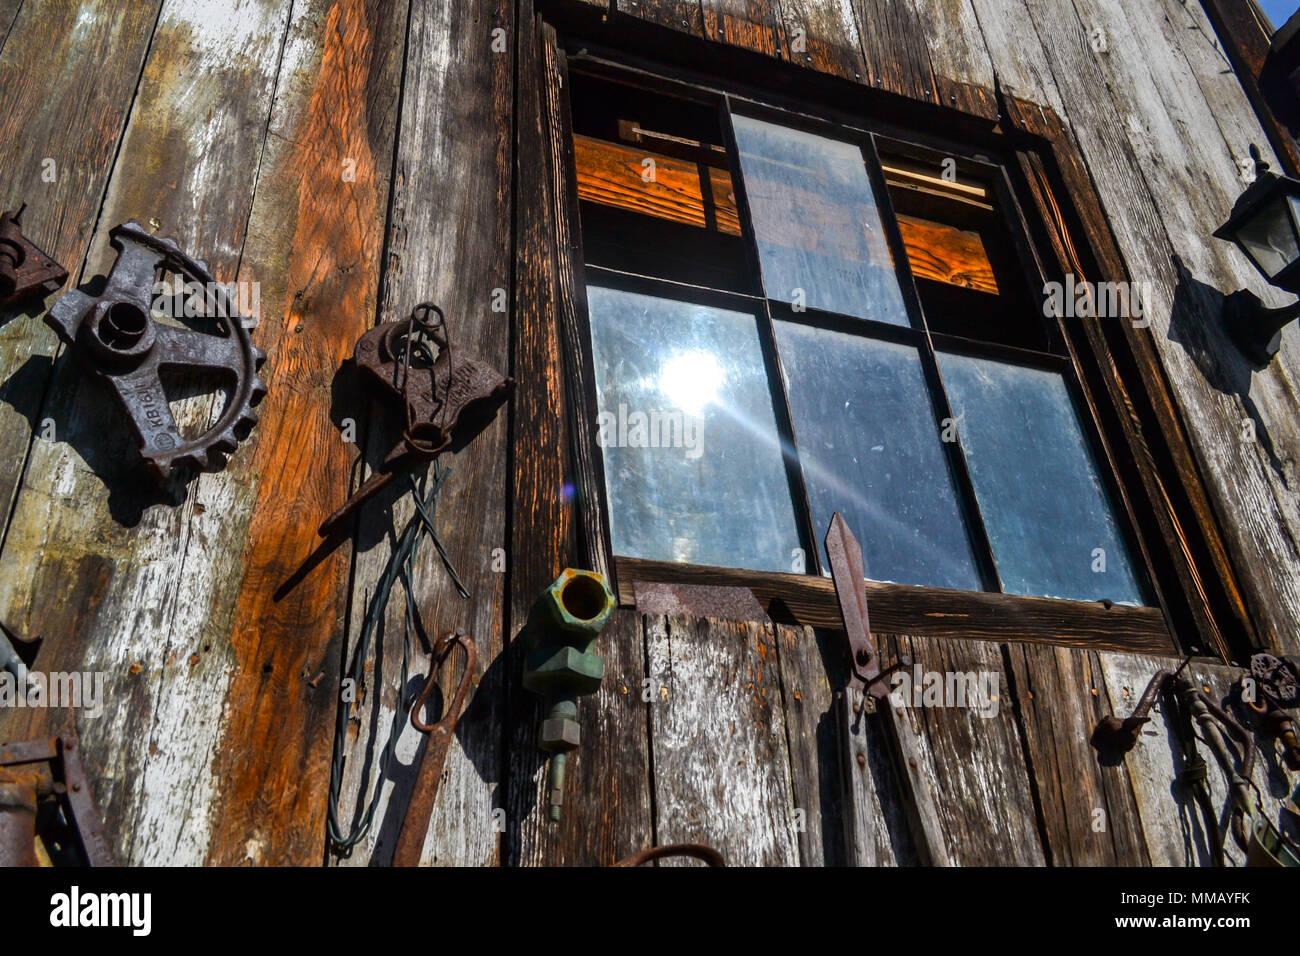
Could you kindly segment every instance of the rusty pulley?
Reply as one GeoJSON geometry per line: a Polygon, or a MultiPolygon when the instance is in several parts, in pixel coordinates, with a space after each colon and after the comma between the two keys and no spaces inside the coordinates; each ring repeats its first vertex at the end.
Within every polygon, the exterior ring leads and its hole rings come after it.
{"type": "Polygon", "coordinates": [[[118,255],[99,296],[76,290],[65,295],[46,316],[46,321],[65,342],[86,372],[112,389],[130,419],[144,460],[159,477],[166,480],[175,466],[186,466],[199,471],[218,470],[258,420],[254,408],[266,394],[266,387],[256,374],[266,356],[252,345],[245,319],[211,276],[205,263],[185,255],[174,240],[156,238],[132,221],[113,228],[109,235],[118,255]],[[230,388],[224,408],[214,424],[196,438],[183,437],[170,409],[162,374],[177,371],[201,372],[220,376],[230,388]],[[217,314],[203,317],[216,325],[216,333],[159,323],[152,314],[156,279],[167,269],[209,291],[217,314]]]}
{"type": "Polygon", "coordinates": [[[466,441],[490,421],[514,390],[514,379],[503,376],[469,348],[451,343],[444,314],[436,304],[420,303],[405,321],[382,324],[364,334],[357,342],[353,359],[362,376],[390,403],[396,403],[404,414],[405,428],[401,439],[374,473],[341,508],[324,521],[318,532],[323,537],[338,529],[364,503],[393,481],[397,475],[433,458],[454,443],[466,441]]]}

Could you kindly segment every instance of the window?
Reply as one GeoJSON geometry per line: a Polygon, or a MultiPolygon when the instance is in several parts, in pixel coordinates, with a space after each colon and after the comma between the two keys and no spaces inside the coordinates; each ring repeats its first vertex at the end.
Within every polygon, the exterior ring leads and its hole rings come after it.
{"type": "Polygon", "coordinates": [[[680,98],[618,76],[574,70],[569,89],[597,409],[613,551],[622,557],[763,571],[823,572],[820,543],[833,512],[842,511],[862,543],[868,577],[880,582],[1136,605],[1151,604],[1149,579],[1098,430],[1084,403],[1058,328],[1033,291],[1043,283],[1019,226],[1019,209],[1002,168],[983,157],[945,155],[899,137],[842,127],[724,97],[680,98]]]}

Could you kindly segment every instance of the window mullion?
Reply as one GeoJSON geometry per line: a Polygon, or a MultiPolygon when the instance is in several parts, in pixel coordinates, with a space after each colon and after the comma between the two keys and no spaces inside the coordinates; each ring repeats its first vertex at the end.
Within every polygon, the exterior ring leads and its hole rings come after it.
{"type": "Polygon", "coordinates": [[[922,332],[920,347],[922,369],[935,411],[938,415],[941,440],[956,482],[967,527],[985,588],[996,593],[1002,590],[995,557],[980,508],[960,438],[960,429],[946,394],[929,327],[925,317],[875,143],[876,136],[872,135],[863,147],[868,172],[877,195],[879,213],[893,257],[903,298],[914,326],[922,332]],[[944,440],[944,423],[952,424],[952,441],[944,440]]]}
{"type": "Polygon", "coordinates": [[[822,563],[816,528],[813,524],[810,501],[798,451],[785,377],[782,371],[776,344],[770,303],[767,299],[756,240],[751,220],[737,143],[732,125],[730,97],[724,97],[719,104],[719,121],[729,160],[735,204],[746,249],[753,288],[763,296],[763,307],[758,312],[760,339],[768,371],[769,384],[782,446],[781,450],[794,503],[797,521],[803,540],[806,572],[816,574],[822,573],[822,563]]]}

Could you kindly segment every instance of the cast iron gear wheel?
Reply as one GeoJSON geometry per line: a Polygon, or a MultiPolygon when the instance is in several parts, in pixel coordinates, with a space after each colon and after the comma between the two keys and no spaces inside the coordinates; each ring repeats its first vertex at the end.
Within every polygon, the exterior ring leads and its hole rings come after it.
{"type": "Polygon", "coordinates": [[[82,367],[112,388],[131,421],[144,461],[164,481],[176,466],[187,466],[198,471],[219,470],[259,419],[254,409],[268,391],[257,373],[266,356],[252,345],[245,321],[228,295],[215,283],[205,263],[187,256],[174,240],[155,237],[131,220],[112,229],[109,237],[118,254],[102,293],[96,297],[77,290],[67,294],[50,310],[45,319],[75,355],[82,367]],[[201,436],[187,440],[181,433],[171,411],[160,372],[175,369],[204,370],[233,380],[233,388],[218,420],[201,436]],[[215,293],[221,315],[213,317],[222,330],[217,334],[160,324],[151,315],[155,282],[163,267],[215,293]]]}

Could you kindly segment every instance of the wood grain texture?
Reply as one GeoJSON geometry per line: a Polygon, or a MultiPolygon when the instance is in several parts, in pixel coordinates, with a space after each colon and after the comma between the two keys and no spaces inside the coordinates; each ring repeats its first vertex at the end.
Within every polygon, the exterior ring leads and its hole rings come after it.
{"type": "MultiPolygon", "coordinates": [[[[222,778],[213,766],[233,664],[228,639],[231,607],[237,598],[250,487],[228,475],[202,476],[189,486],[162,489],[144,476],[120,410],[66,358],[59,363],[43,416],[54,419],[59,442],[36,442],[0,562],[8,589],[5,616],[30,630],[42,608],[39,629],[68,648],[50,655],[68,666],[105,673],[106,716],[79,727],[97,798],[120,859],[134,863],[196,863],[203,859],[215,820],[214,798],[222,778]],[[65,600],[69,572],[78,567],[92,569],[98,601],[94,609],[69,606],[65,600]]],[[[107,228],[132,217],[153,225],[209,264],[216,278],[229,281],[237,270],[284,34],[288,3],[268,0],[246,5],[236,28],[209,37],[210,16],[225,17],[210,5],[169,2],[160,15],[99,220],[100,226],[85,274],[101,271],[113,260],[104,250],[107,228]]],[[[197,395],[175,411],[183,427],[206,419],[210,401],[197,395]]]]}
{"type": "MultiPolygon", "coordinates": [[[[1024,733],[1034,788],[1044,825],[1049,863],[1056,866],[1150,866],[1130,779],[1121,767],[1100,765],[1088,741],[1099,719],[1114,710],[1096,651],[1021,645],[1008,648],[1015,688],[1015,704],[1024,733]]],[[[1120,701],[1119,708],[1127,713],[1133,702],[1120,701]]]]}
{"type": "Polygon", "coordinates": [[[701,0],[703,33],[709,40],[773,56],[780,56],[779,0],[701,0]]]}
{"type": "Polygon", "coordinates": [[[1041,865],[1046,861],[1037,828],[1029,778],[1013,709],[1007,699],[1008,684],[999,647],[988,643],[915,637],[894,637],[875,634],[884,660],[894,660],[906,653],[921,671],[939,673],[946,682],[949,675],[995,675],[998,685],[996,708],[981,698],[979,707],[957,706],[945,698],[946,707],[916,706],[893,708],[898,720],[909,722],[916,766],[909,768],[930,793],[952,865],[1041,865]]]}
{"type": "Polygon", "coordinates": [[[702,18],[700,0],[611,0],[611,9],[622,15],[634,17],[697,36],[703,35],[702,18]]]}
{"type": "Polygon", "coordinates": [[[840,632],[816,632],[808,627],[778,625],[773,628],[780,673],[782,699],[801,864],[805,866],[841,865],[846,862],[841,754],[842,741],[837,724],[837,697],[831,680],[838,678],[842,687],[844,670],[842,663],[845,640],[840,632]]]}
{"type": "Polygon", "coordinates": [[[780,0],[781,29],[780,52],[790,63],[857,82],[865,82],[868,74],[858,30],[858,21],[848,0],[780,0]]]}
{"type": "Polygon", "coordinates": [[[325,1],[294,7],[241,275],[260,282],[271,309],[261,334],[270,356],[264,373],[277,400],[268,403],[251,453],[232,463],[227,480],[258,489],[247,518],[249,528],[237,601],[228,613],[229,659],[234,669],[214,772],[224,785],[215,809],[217,824],[206,860],[221,864],[316,864],[320,862],[347,593],[347,554],[337,551],[295,583],[293,577],[316,545],[315,526],[346,490],[349,455],[327,414],[327,400],[337,369],[359,335],[373,324],[377,295],[406,7],[400,2],[325,1]]]}
{"type": "MultiPolygon", "coordinates": [[[[436,301],[446,312],[453,346],[467,346],[497,369],[507,369],[509,314],[492,308],[510,289],[512,50],[492,51],[494,29],[513,35],[513,6],[507,2],[490,0],[472,4],[417,6],[411,12],[380,319],[403,320],[417,302],[436,301]]],[[[451,746],[423,854],[425,864],[492,865],[499,861],[501,785],[502,670],[505,558],[507,411],[503,412],[467,446],[438,460],[452,471],[441,487],[435,519],[441,541],[471,597],[462,599],[431,542],[422,545],[415,566],[415,596],[429,640],[456,629],[474,638],[479,662],[475,691],[451,746]]],[[[348,740],[342,819],[350,819],[372,765],[363,755],[383,747],[395,706],[403,706],[428,670],[429,658],[423,641],[403,628],[404,598],[395,589],[381,628],[382,647],[370,649],[361,716],[348,740]],[[397,677],[404,642],[411,653],[412,682],[399,691],[397,677]]],[[[379,529],[402,529],[414,514],[408,495],[386,497],[364,511],[357,537],[346,655],[353,653],[370,597],[392,553],[392,535],[379,529]]],[[[414,759],[424,738],[406,721],[385,781],[371,834],[341,864],[359,866],[388,862],[414,781],[414,759]]],[[[372,464],[384,458],[401,433],[389,403],[359,403],[370,415],[365,460],[372,464]]],[[[454,661],[439,683],[448,701],[461,665],[454,661]]]]}
{"type": "MultiPolygon", "coordinates": [[[[0,87],[4,92],[4,111],[0,118],[0,139],[4,153],[4,179],[0,191],[0,209],[12,210],[28,202],[23,221],[24,234],[67,269],[74,282],[80,273],[162,0],[128,5],[104,2],[75,5],[54,0],[29,0],[21,5],[12,2],[0,9],[0,87]]],[[[0,312],[0,505],[7,525],[34,432],[40,433],[47,416],[40,413],[58,339],[36,316],[44,310],[39,301],[22,313],[0,312]]]]}
{"type": "MultiPolygon", "coordinates": [[[[1140,650],[1147,648],[1173,649],[1160,610],[1064,600],[908,586],[868,581],[866,585],[873,625],[890,632],[996,641],[1021,641],[1140,650]]],[[[634,581],[641,580],[749,588],[773,618],[819,627],[842,628],[842,619],[831,580],[807,575],[747,572],[740,570],[618,558],[621,604],[635,604],[634,581]]]]}
{"type": "Polygon", "coordinates": [[[915,277],[939,282],[997,295],[997,282],[978,232],[962,230],[920,218],[899,214],[897,218],[910,266],[915,277]]]}
{"type": "MultiPolygon", "coordinates": [[[[1212,866],[1200,811],[1177,777],[1185,762],[1176,727],[1165,709],[1171,698],[1166,691],[1151,710],[1151,720],[1142,730],[1137,747],[1127,755],[1123,763],[1132,783],[1140,823],[1154,866],[1212,866]]],[[[1178,667],[1178,660],[1103,653],[1099,656],[1106,687],[1118,713],[1127,716],[1156,670],[1178,667]]],[[[1254,780],[1262,811],[1295,840],[1300,836],[1294,817],[1280,809],[1279,799],[1287,794],[1286,775],[1270,740],[1253,735],[1261,756],[1256,762],[1254,780]]],[[[1219,813],[1218,827],[1224,835],[1224,849],[1229,865],[1244,865],[1244,854],[1227,833],[1229,800],[1225,778],[1208,747],[1198,742],[1198,753],[1209,765],[1208,779],[1213,805],[1219,813]]],[[[1192,678],[1217,703],[1224,703],[1240,670],[1196,661],[1189,667],[1192,678]]]]}
{"type": "Polygon", "coordinates": [[[998,116],[992,68],[971,0],[852,0],[870,85],[909,97],[993,119],[998,116]]]}
{"type": "Polygon", "coordinates": [[[769,628],[752,623],[669,617],[646,619],[649,678],[658,697],[649,710],[654,776],[655,833],[658,843],[702,842],[720,851],[729,865],[798,865],[800,835],[795,831],[788,751],[775,640],[769,628]]]}

